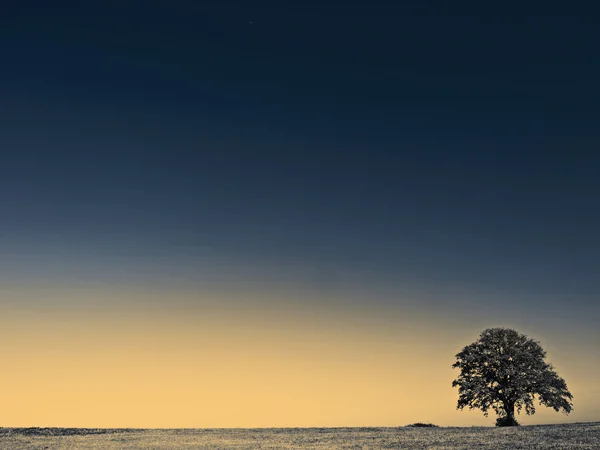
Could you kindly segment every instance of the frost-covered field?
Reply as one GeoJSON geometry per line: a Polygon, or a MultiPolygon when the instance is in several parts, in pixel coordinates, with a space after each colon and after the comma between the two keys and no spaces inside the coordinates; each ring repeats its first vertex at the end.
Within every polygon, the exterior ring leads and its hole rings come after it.
{"type": "Polygon", "coordinates": [[[342,428],[286,429],[183,429],[161,430],[126,430],[35,428],[26,429],[0,428],[0,448],[5,449],[227,449],[439,449],[455,450],[488,449],[600,449],[600,422],[562,425],[530,426],[515,428],[474,427],[470,428],[342,428]]]}

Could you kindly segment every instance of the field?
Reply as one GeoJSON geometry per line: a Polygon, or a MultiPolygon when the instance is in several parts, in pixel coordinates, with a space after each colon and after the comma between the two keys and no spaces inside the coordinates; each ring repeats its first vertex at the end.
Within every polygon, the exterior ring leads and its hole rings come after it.
{"type": "Polygon", "coordinates": [[[118,429],[9,428],[0,428],[0,449],[237,449],[362,449],[442,449],[449,450],[494,449],[600,449],[600,423],[578,423],[576,424],[529,426],[515,428],[476,427],[468,428],[441,427],[437,428],[319,428],[301,429],[297,428],[279,429],[170,429],[160,430],[118,429]]]}

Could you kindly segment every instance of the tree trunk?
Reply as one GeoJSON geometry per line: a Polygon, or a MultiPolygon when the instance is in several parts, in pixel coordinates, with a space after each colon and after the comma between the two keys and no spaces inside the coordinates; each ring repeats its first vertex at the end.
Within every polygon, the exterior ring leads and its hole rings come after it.
{"type": "Polygon", "coordinates": [[[497,422],[497,426],[518,426],[519,424],[515,418],[515,402],[504,402],[505,417],[498,418],[497,422]]]}
{"type": "Polygon", "coordinates": [[[515,414],[514,410],[515,406],[514,403],[508,403],[505,408],[507,420],[511,422],[515,422],[515,414]]]}

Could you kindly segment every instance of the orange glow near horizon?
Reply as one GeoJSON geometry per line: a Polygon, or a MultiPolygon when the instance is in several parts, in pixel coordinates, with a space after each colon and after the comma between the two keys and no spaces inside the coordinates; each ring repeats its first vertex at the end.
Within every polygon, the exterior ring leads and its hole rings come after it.
{"type": "MultiPolygon", "coordinates": [[[[269,309],[269,302],[231,303],[215,296],[198,304],[180,302],[187,294],[172,293],[173,302],[170,308],[140,302],[147,293],[130,290],[103,292],[72,291],[48,290],[48,297],[61,295],[66,306],[50,308],[7,307],[0,321],[0,336],[4,345],[4,360],[0,378],[3,406],[0,416],[1,426],[132,427],[289,427],[330,426],[396,426],[421,421],[447,425],[493,425],[493,417],[486,418],[479,412],[455,411],[456,391],[449,386],[456,373],[450,368],[455,352],[476,338],[480,330],[477,321],[465,319],[463,328],[414,310],[391,319],[355,310],[342,314],[314,305],[309,308],[269,309]],[[69,302],[77,297],[86,307],[75,308],[69,302]]],[[[541,341],[560,374],[565,377],[575,397],[575,412],[568,417],[543,408],[533,417],[520,416],[525,423],[549,423],[593,420],[598,417],[600,394],[594,386],[593,374],[600,370],[600,362],[575,358],[570,348],[547,345],[543,336],[533,336],[541,341]]],[[[3,292],[0,301],[8,304],[11,293],[3,292]]],[[[593,354],[592,347],[579,349],[584,354],[593,354]]]]}

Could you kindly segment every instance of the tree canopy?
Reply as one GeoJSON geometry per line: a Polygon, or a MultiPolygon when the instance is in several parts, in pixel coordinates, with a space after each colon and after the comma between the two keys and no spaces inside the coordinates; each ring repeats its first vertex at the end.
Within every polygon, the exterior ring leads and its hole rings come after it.
{"type": "Polygon", "coordinates": [[[515,407],[518,414],[524,408],[528,415],[533,415],[536,410],[534,402],[536,396],[540,405],[553,408],[557,412],[562,410],[566,414],[571,413],[573,395],[569,392],[565,380],[556,373],[553,366],[545,361],[546,353],[538,342],[514,330],[506,328],[489,328],[482,332],[478,340],[462,349],[456,356],[456,361],[451,367],[460,369],[461,373],[452,383],[452,387],[458,387],[459,398],[456,409],[481,409],[486,417],[490,409],[494,410],[498,416],[496,426],[518,425],[515,416],[515,407]]]}

